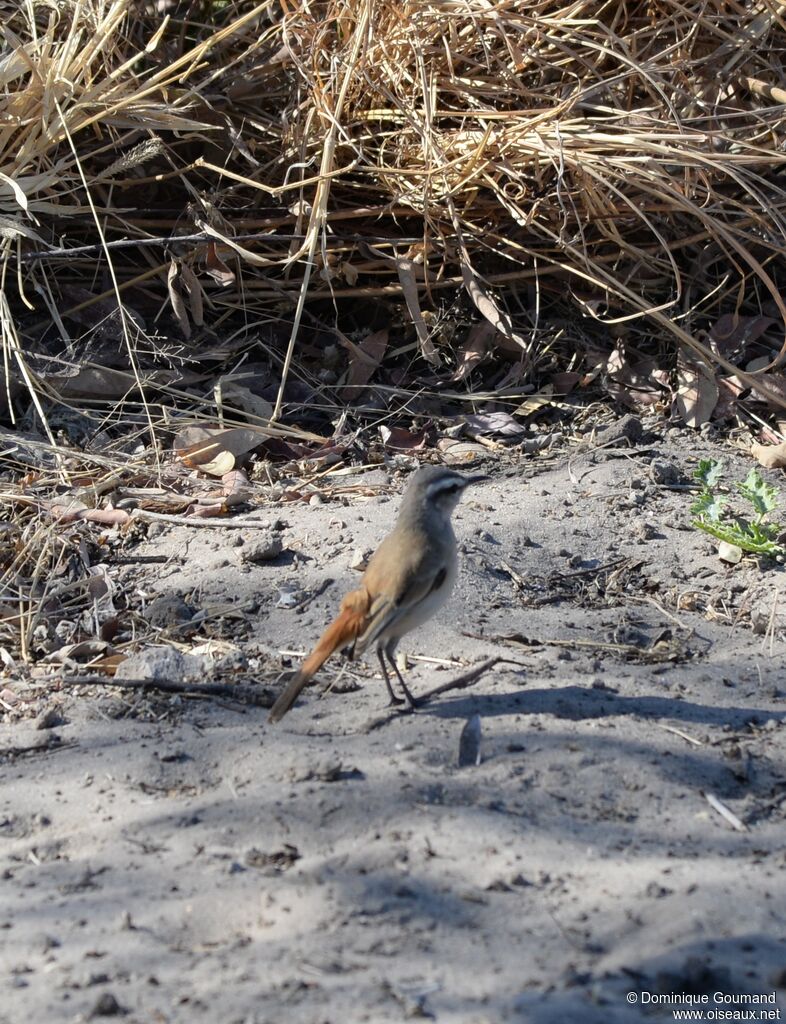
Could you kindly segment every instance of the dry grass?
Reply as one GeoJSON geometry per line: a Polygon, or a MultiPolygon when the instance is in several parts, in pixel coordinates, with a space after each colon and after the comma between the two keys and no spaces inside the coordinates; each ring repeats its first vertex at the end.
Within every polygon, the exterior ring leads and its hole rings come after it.
{"type": "MultiPolygon", "coordinates": [[[[586,353],[660,351],[671,338],[693,359],[708,360],[784,407],[786,387],[773,362],[752,375],[733,365],[734,352],[708,346],[706,331],[724,314],[772,317],[770,349],[786,318],[783,298],[786,207],[784,187],[786,3],[658,0],[625,3],[494,0],[283,0],[176,3],[123,0],[0,1],[0,320],[4,361],[0,415],[48,434],[47,471],[69,486],[73,469],[58,432],[69,409],[99,435],[110,422],[138,441],[145,465],[185,420],[222,418],[227,425],[249,423],[249,413],[215,397],[214,377],[234,374],[256,351],[271,366],[273,419],[281,414],[284,382],[297,367],[328,405],[340,404],[340,392],[320,388],[318,372],[326,338],[337,329],[363,337],[363,319],[383,302],[404,312],[395,348],[450,368],[457,336],[437,330],[441,310],[452,304],[462,323],[491,320],[499,346],[520,354],[524,379],[545,364],[581,366],[586,353]],[[559,353],[543,341],[561,335],[559,353]]],[[[39,558],[37,513],[29,509],[14,531],[17,549],[5,566],[7,583],[23,562],[37,580],[56,556],[39,558]]],[[[80,466],[114,466],[116,433],[80,457],[80,466]]],[[[264,406],[250,421],[266,424],[264,406]]]]}
{"type": "MultiPolygon", "coordinates": [[[[218,331],[241,313],[248,324],[318,301],[402,295],[427,359],[439,360],[423,318],[441,292],[466,291],[480,310],[534,359],[538,327],[553,317],[578,316],[641,334],[669,331],[690,347],[721,313],[762,310],[784,318],[779,272],[784,243],[782,63],[786,39],[783,4],[657,1],[649,3],[388,2],[360,0],[173,5],[74,0],[59,5],[3,4],[6,46],[0,69],[0,186],[4,285],[16,308],[62,316],[118,292],[149,311],[181,299],[180,321],[202,320],[218,331]],[[217,248],[198,242],[112,245],[181,233],[215,236],[217,248]],[[60,243],[95,247],[82,254],[45,254],[60,243]],[[90,291],[80,304],[68,298],[68,285],[90,291]]],[[[129,358],[134,339],[124,318],[129,358]]]]}

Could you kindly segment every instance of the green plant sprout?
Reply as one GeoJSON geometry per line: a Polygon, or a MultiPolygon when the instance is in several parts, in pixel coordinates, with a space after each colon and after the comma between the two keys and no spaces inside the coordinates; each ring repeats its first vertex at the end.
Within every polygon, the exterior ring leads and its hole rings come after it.
{"type": "Polygon", "coordinates": [[[749,519],[729,513],[726,508],[730,499],[717,491],[723,475],[723,464],[721,460],[706,459],[701,461],[692,477],[701,485],[702,490],[690,510],[693,516],[692,525],[719,540],[735,545],[744,551],[773,557],[785,554],[786,549],[776,540],[782,531],[781,523],[764,521],[778,506],[779,489],[766,482],[756,469],[752,469],[744,481],[736,483],[737,492],[753,506],[753,516],[749,519]]]}

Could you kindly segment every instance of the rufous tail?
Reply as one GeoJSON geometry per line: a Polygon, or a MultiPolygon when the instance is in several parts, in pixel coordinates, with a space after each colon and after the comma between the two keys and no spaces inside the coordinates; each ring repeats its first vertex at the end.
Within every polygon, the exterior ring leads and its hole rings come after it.
{"type": "Polygon", "coordinates": [[[302,690],[314,675],[336,650],[341,650],[355,640],[364,631],[370,605],[370,596],[365,589],[361,588],[346,595],[342,602],[339,614],[322,635],[310,656],[306,659],[275,702],[267,716],[270,723],[278,722],[293,706],[302,690]]]}

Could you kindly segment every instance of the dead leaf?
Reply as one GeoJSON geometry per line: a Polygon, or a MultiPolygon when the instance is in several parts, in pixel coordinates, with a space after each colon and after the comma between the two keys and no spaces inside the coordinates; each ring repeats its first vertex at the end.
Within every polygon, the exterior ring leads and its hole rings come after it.
{"type": "Polygon", "coordinates": [[[582,378],[582,374],[570,371],[555,373],[551,379],[554,389],[555,394],[564,396],[571,393],[582,378]]]}
{"type": "Polygon", "coordinates": [[[675,406],[679,414],[687,426],[697,429],[711,418],[719,397],[719,391],[713,370],[707,364],[694,362],[681,357],[677,369],[677,391],[675,397],[675,406]]]}
{"type": "Polygon", "coordinates": [[[250,428],[235,428],[225,429],[200,426],[185,427],[178,435],[174,443],[175,452],[182,462],[190,468],[196,468],[215,476],[223,476],[235,467],[236,460],[261,444],[267,439],[264,432],[250,428]]]}
{"type": "Polygon", "coordinates": [[[755,399],[777,407],[781,401],[786,400],[786,377],[781,373],[776,373],[772,372],[759,378],[760,382],[753,390],[752,395],[755,399]]]}
{"type": "Polygon", "coordinates": [[[250,389],[236,382],[232,376],[221,376],[217,382],[216,389],[220,390],[221,399],[228,404],[258,419],[269,421],[272,415],[273,409],[270,402],[250,389]]]}
{"type": "Polygon", "coordinates": [[[440,365],[440,357],[431,339],[429,331],[421,312],[419,301],[418,288],[414,273],[416,265],[412,260],[401,258],[396,258],[395,263],[403,294],[419,340],[421,354],[426,361],[433,365],[440,365]]]}
{"type": "Polygon", "coordinates": [[[741,316],[737,314],[725,314],[719,318],[709,331],[708,340],[713,351],[727,359],[743,356],[748,348],[767,330],[776,323],[775,319],[765,316],[741,316]]]}
{"type": "Polygon", "coordinates": [[[358,271],[356,267],[346,261],[342,261],[339,265],[339,270],[350,287],[354,287],[357,283],[358,277],[358,271]]]}
{"type": "Polygon", "coordinates": [[[753,457],[764,467],[769,469],[780,468],[786,468],[786,441],[775,445],[764,445],[754,442],[751,446],[750,450],[753,457]]]}
{"type": "Polygon", "coordinates": [[[42,661],[52,663],[62,663],[82,658],[90,659],[94,657],[112,655],[118,653],[107,642],[98,640],[87,640],[64,646],[44,656],[42,661]]]}
{"type": "Polygon", "coordinates": [[[456,382],[465,380],[479,364],[485,360],[493,349],[493,343],[497,333],[495,328],[487,321],[483,320],[472,325],[467,332],[464,342],[458,352],[458,367],[450,379],[456,382]]]}
{"type": "Polygon", "coordinates": [[[339,341],[350,353],[349,372],[346,384],[342,391],[342,397],[346,400],[357,396],[357,391],[366,385],[381,363],[388,345],[389,332],[387,328],[369,334],[359,345],[353,344],[349,339],[339,333],[339,341]]]}
{"type": "Polygon", "coordinates": [[[183,334],[186,339],[191,338],[191,328],[184,298],[178,286],[179,266],[177,261],[173,258],[170,262],[167,278],[167,288],[173,312],[183,334]]]}
{"type": "Polygon", "coordinates": [[[204,326],[203,303],[203,298],[200,284],[190,265],[186,263],[181,263],[178,281],[188,296],[191,318],[196,326],[204,326]]]}
{"type": "Polygon", "coordinates": [[[364,253],[381,260],[386,264],[395,266],[406,304],[418,337],[422,357],[433,365],[439,365],[441,360],[431,338],[429,330],[421,312],[416,274],[418,268],[425,277],[425,268],[414,260],[408,258],[390,255],[367,243],[363,243],[360,248],[364,253]]]}
{"type": "Polygon", "coordinates": [[[469,415],[462,418],[471,433],[482,436],[495,434],[510,437],[518,436],[527,431],[526,427],[515,420],[511,414],[503,411],[469,415]]]}
{"type": "Polygon", "coordinates": [[[560,406],[562,403],[554,401],[554,390],[553,385],[548,385],[539,392],[529,396],[516,408],[516,414],[522,416],[528,416],[533,414],[543,408],[553,405],[560,406]]]}
{"type": "Polygon", "coordinates": [[[713,420],[723,422],[733,418],[738,410],[739,396],[748,390],[747,386],[736,377],[718,378],[719,398],[712,415],[713,420]]]}
{"type": "Polygon", "coordinates": [[[222,477],[229,473],[234,469],[236,462],[236,457],[232,452],[226,451],[221,451],[216,454],[214,458],[199,465],[200,471],[208,475],[218,477],[222,477]]]}
{"type": "Polygon", "coordinates": [[[443,453],[445,464],[450,466],[457,465],[473,465],[488,457],[488,450],[476,442],[458,440],[448,437],[440,439],[437,443],[437,449],[443,453]]]}
{"type": "Polygon", "coordinates": [[[224,503],[229,507],[239,504],[247,500],[250,492],[250,483],[244,470],[240,469],[233,469],[222,477],[224,503]]]}
{"type": "Polygon", "coordinates": [[[525,339],[514,330],[512,322],[507,313],[499,309],[480,281],[474,270],[465,257],[462,261],[461,271],[464,285],[473,302],[483,317],[502,335],[519,346],[522,352],[529,354],[529,347],[525,339]]]}
{"type": "Polygon", "coordinates": [[[205,272],[222,287],[230,287],[235,281],[236,275],[223,260],[219,257],[215,242],[211,242],[206,245],[205,252],[205,272]]]}
{"type": "Polygon", "coordinates": [[[382,425],[379,429],[380,436],[387,447],[404,450],[420,450],[425,449],[430,431],[426,427],[416,434],[402,427],[382,425]]]}

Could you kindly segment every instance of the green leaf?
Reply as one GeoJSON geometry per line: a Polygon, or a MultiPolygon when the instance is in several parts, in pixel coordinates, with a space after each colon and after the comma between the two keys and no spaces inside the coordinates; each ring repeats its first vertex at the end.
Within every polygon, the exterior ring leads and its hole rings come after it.
{"type": "Polygon", "coordinates": [[[776,508],[778,504],[779,492],[777,488],[764,480],[756,469],[752,469],[743,483],[738,483],[737,487],[742,496],[751,502],[758,515],[762,517],[776,508]]]}
{"type": "Polygon", "coordinates": [[[708,490],[705,490],[700,493],[695,501],[691,506],[690,511],[693,515],[700,519],[706,519],[712,522],[720,522],[723,512],[724,507],[727,503],[728,499],[722,496],[715,494],[708,490]]]}
{"type": "Polygon", "coordinates": [[[723,474],[723,463],[721,460],[709,459],[701,459],[697,468],[692,475],[694,479],[701,483],[705,488],[710,489],[714,488],[720,481],[723,474]]]}

